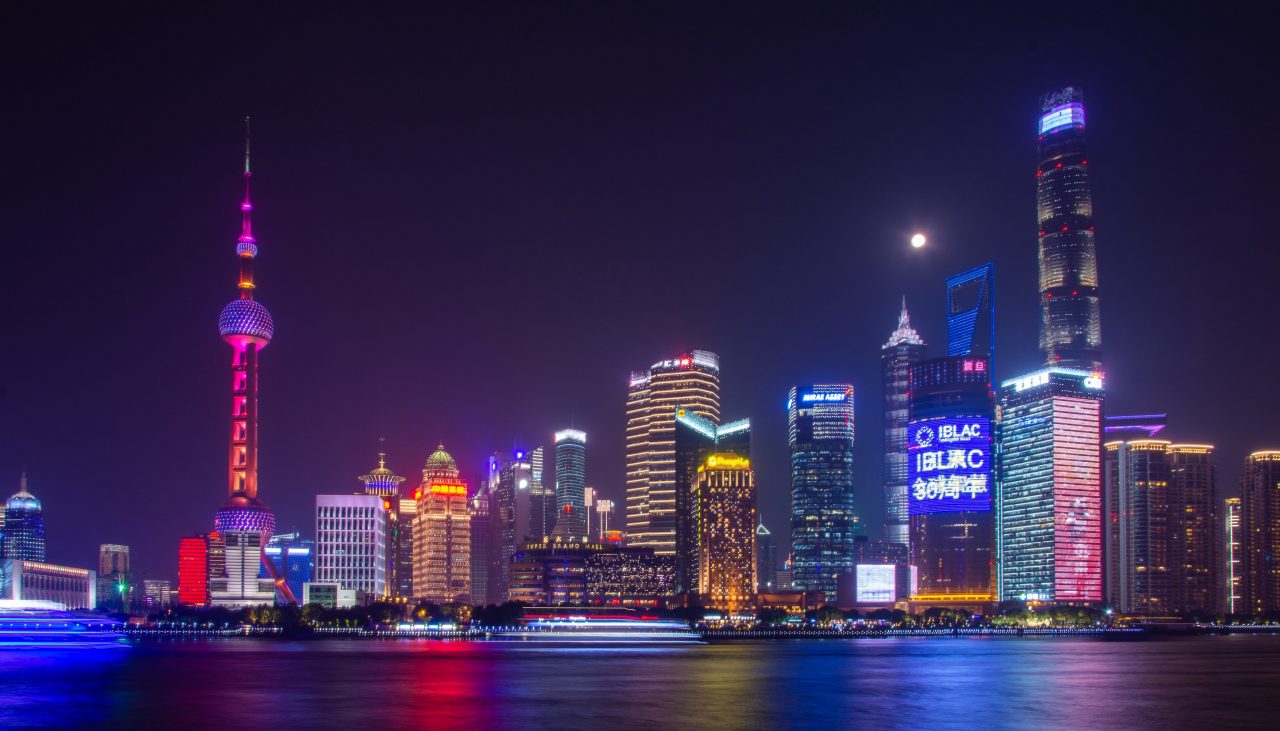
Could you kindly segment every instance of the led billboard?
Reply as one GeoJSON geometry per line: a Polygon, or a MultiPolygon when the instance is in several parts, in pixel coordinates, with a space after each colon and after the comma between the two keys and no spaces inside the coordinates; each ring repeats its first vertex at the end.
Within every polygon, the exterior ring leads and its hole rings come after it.
{"type": "Polygon", "coordinates": [[[967,511],[984,512],[991,510],[991,444],[990,419],[983,417],[941,418],[912,421],[908,428],[908,490],[909,511],[911,515],[967,511]]]}

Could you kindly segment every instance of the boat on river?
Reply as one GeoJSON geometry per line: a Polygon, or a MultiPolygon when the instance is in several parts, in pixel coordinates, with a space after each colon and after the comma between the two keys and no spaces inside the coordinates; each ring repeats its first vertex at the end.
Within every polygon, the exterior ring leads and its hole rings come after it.
{"type": "Polygon", "coordinates": [[[84,611],[69,610],[62,603],[47,601],[19,600],[0,600],[0,649],[49,646],[62,647],[130,646],[123,634],[124,622],[105,615],[84,611]]]}
{"type": "Polygon", "coordinates": [[[648,645],[655,644],[698,644],[703,642],[701,636],[689,628],[688,624],[680,620],[666,619],[625,608],[561,607],[528,607],[517,626],[495,630],[489,633],[490,639],[538,643],[575,644],[648,645]]]}

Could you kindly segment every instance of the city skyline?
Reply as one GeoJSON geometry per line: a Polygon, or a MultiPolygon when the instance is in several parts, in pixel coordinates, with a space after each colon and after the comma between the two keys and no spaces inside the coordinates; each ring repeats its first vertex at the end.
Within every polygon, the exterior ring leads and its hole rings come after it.
{"type": "MultiPolygon", "coordinates": [[[[1190,130],[1224,121],[1194,109],[1154,129],[1173,82],[1130,96],[1137,68],[1121,64],[1106,77],[1106,53],[1091,67],[1044,40],[1052,62],[952,89],[923,80],[919,97],[888,93],[864,111],[807,84],[783,97],[807,113],[748,122],[750,114],[718,113],[686,87],[657,92],[623,53],[605,59],[631,73],[619,89],[639,90],[646,101],[690,104],[725,136],[692,162],[663,158],[654,166],[625,149],[652,152],[656,139],[614,117],[635,110],[618,90],[600,90],[600,107],[571,126],[569,171],[588,172],[601,191],[530,171],[546,162],[540,153],[517,158],[510,188],[483,152],[489,136],[468,135],[456,153],[424,143],[395,158],[386,146],[406,141],[393,104],[305,119],[327,104],[301,90],[285,102],[270,93],[282,71],[255,74],[226,58],[198,66],[215,79],[244,76],[246,85],[162,121],[146,103],[126,113],[145,87],[128,83],[120,100],[100,101],[102,124],[73,145],[49,144],[82,128],[62,118],[26,136],[53,156],[43,164],[19,150],[17,164],[31,174],[13,204],[32,213],[14,224],[16,239],[41,242],[16,252],[14,266],[41,273],[56,267],[69,293],[18,326],[17,339],[47,357],[6,366],[0,479],[14,491],[23,465],[45,510],[51,561],[91,566],[98,543],[128,543],[141,575],[176,578],[176,539],[208,531],[226,460],[225,347],[206,329],[227,294],[214,273],[228,271],[240,114],[255,114],[255,197],[269,214],[254,222],[270,247],[254,273],[268,290],[281,335],[264,364],[262,485],[281,531],[310,526],[315,494],[347,492],[384,434],[397,472],[412,475],[440,440],[450,445],[465,480],[478,487],[485,456],[516,441],[533,448],[569,422],[593,435],[587,481],[619,506],[612,525],[625,523],[623,404],[629,370],[697,348],[719,353],[727,413],[753,420],[752,456],[762,516],[785,547],[789,494],[784,398],[792,383],[849,382],[856,388],[855,500],[861,521],[875,537],[881,522],[879,348],[906,294],[915,326],[928,343],[941,343],[944,277],[995,260],[1002,381],[1038,366],[1034,200],[1035,124],[1040,94],[1077,83],[1088,94],[1091,166],[1107,324],[1108,413],[1170,412],[1170,439],[1206,439],[1218,445],[1219,491],[1236,496],[1244,455],[1280,442],[1266,417],[1277,403],[1276,386],[1264,383],[1242,413],[1219,414],[1212,381],[1186,355],[1246,331],[1228,295],[1260,287],[1256,265],[1223,245],[1200,272],[1181,256],[1209,240],[1250,239],[1251,217],[1207,193],[1217,218],[1180,221],[1176,230],[1153,216],[1173,196],[1205,200],[1194,180],[1172,179],[1155,157],[1190,130]],[[528,283],[468,246],[514,258],[545,250],[528,310],[495,301],[528,324],[512,338],[491,337],[492,317],[459,282],[489,282],[482,296],[528,283]],[[822,315],[805,312],[773,289],[790,283],[777,272],[807,262],[846,274],[812,284],[822,315]],[[694,296],[652,262],[635,264],[625,252],[649,250],[705,273],[714,297],[694,296]],[[711,171],[745,149],[762,169],[738,184],[711,171]],[[902,125],[884,154],[846,140],[847,128],[871,135],[892,123],[902,125]],[[139,369],[119,332],[148,332],[155,363],[139,369]],[[931,141],[951,128],[943,109],[964,103],[969,137],[931,141]],[[132,309],[125,293],[145,278],[158,306],[132,309]],[[692,175],[654,203],[642,199],[654,181],[692,175]],[[1173,344],[1149,332],[1153,317],[1184,329],[1173,344]],[[578,348],[549,345],[561,329],[592,334],[578,348]],[[633,222],[655,204],[658,222],[624,234],[614,222],[633,222]],[[548,185],[527,207],[510,207],[518,191],[540,181],[548,185]],[[705,212],[681,203],[701,186],[716,192],[705,212]],[[337,131],[356,123],[387,132],[388,142],[337,131]],[[602,172],[603,167],[642,172],[637,189],[602,172]],[[492,210],[463,207],[492,186],[498,193],[492,210]],[[326,166],[311,158],[333,138],[345,141],[326,166]],[[786,152],[759,153],[749,132],[763,133],[786,152]],[[440,286],[425,305],[413,305],[418,280],[440,286]],[[973,176],[995,193],[979,197],[956,187],[973,176]],[[929,234],[928,247],[911,251],[905,241],[917,228],[929,234]],[[647,313],[634,306],[653,286],[662,296],[647,313]],[[817,142],[801,143],[795,133],[820,120],[817,142]],[[131,392],[147,396],[125,418],[119,406],[131,392]],[[600,208],[586,219],[570,213],[576,199],[600,208]],[[964,174],[920,166],[935,155],[964,174]],[[396,354],[384,362],[364,354],[390,344],[396,354]],[[361,283],[380,287],[372,298],[348,292],[361,283]],[[595,338],[601,322],[619,325],[617,335],[595,338]],[[144,247],[154,261],[139,264],[127,251],[144,247]],[[439,358],[440,349],[457,345],[469,355],[439,358]],[[425,159],[443,159],[436,172],[417,169],[425,159]],[[100,490],[85,489],[86,474],[105,482],[100,490]],[[112,311],[119,322],[101,328],[101,312],[112,311]],[[1212,279],[1208,291],[1192,288],[1201,274],[1212,279]],[[60,178],[83,164],[84,179],[60,178]],[[1169,286],[1151,291],[1153,273],[1169,286]]],[[[828,67],[816,50],[758,81],[775,95],[792,74],[828,67]]],[[[658,129],[688,150],[708,141],[706,131],[679,128],[661,107],[658,129]]],[[[1215,138],[1189,154],[1203,173],[1236,148],[1215,138]]],[[[570,107],[592,81],[576,75],[550,89],[570,107]]],[[[491,109],[424,124],[437,132],[464,129],[491,109]]],[[[21,302],[47,298],[36,281],[18,281],[7,293],[21,302]]],[[[439,84],[442,92],[474,103],[473,78],[439,84]]],[[[728,95],[742,112],[756,111],[755,90],[736,87],[728,95]]],[[[1027,52],[1004,44],[1000,66],[1027,52]]],[[[824,83],[858,79],[829,69],[824,83]]],[[[724,82],[715,67],[697,66],[702,76],[724,82]]],[[[688,43],[677,47],[677,58],[697,57],[688,43]]]]}

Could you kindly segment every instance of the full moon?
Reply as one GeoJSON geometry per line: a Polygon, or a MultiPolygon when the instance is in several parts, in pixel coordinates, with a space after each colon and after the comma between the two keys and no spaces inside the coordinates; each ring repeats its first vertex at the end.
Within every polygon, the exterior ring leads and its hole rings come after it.
{"type": "Polygon", "coordinates": [[[911,236],[910,243],[913,248],[920,248],[924,246],[926,242],[926,238],[921,232],[911,236]]]}

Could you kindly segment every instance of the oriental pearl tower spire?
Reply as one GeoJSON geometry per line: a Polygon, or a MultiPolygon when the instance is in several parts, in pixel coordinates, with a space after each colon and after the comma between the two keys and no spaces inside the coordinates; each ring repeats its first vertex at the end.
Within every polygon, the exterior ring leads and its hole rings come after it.
{"type": "Polygon", "coordinates": [[[254,299],[253,263],[259,249],[252,233],[251,216],[253,208],[250,195],[251,171],[249,137],[249,118],[245,117],[246,133],[243,177],[245,188],[244,199],[240,206],[242,214],[242,229],[237,241],[236,252],[239,262],[238,297],[224,307],[218,321],[220,335],[232,348],[232,411],[228,464],[229,500],[217,514],[215,521],[217,531],[256,531],[264,534],[263,543],[273,532],[276,524],[269,508],[258,499],[258,430],[259,352],[268,345],[274,335],[274,325],[268,310],[254,299]]]}

